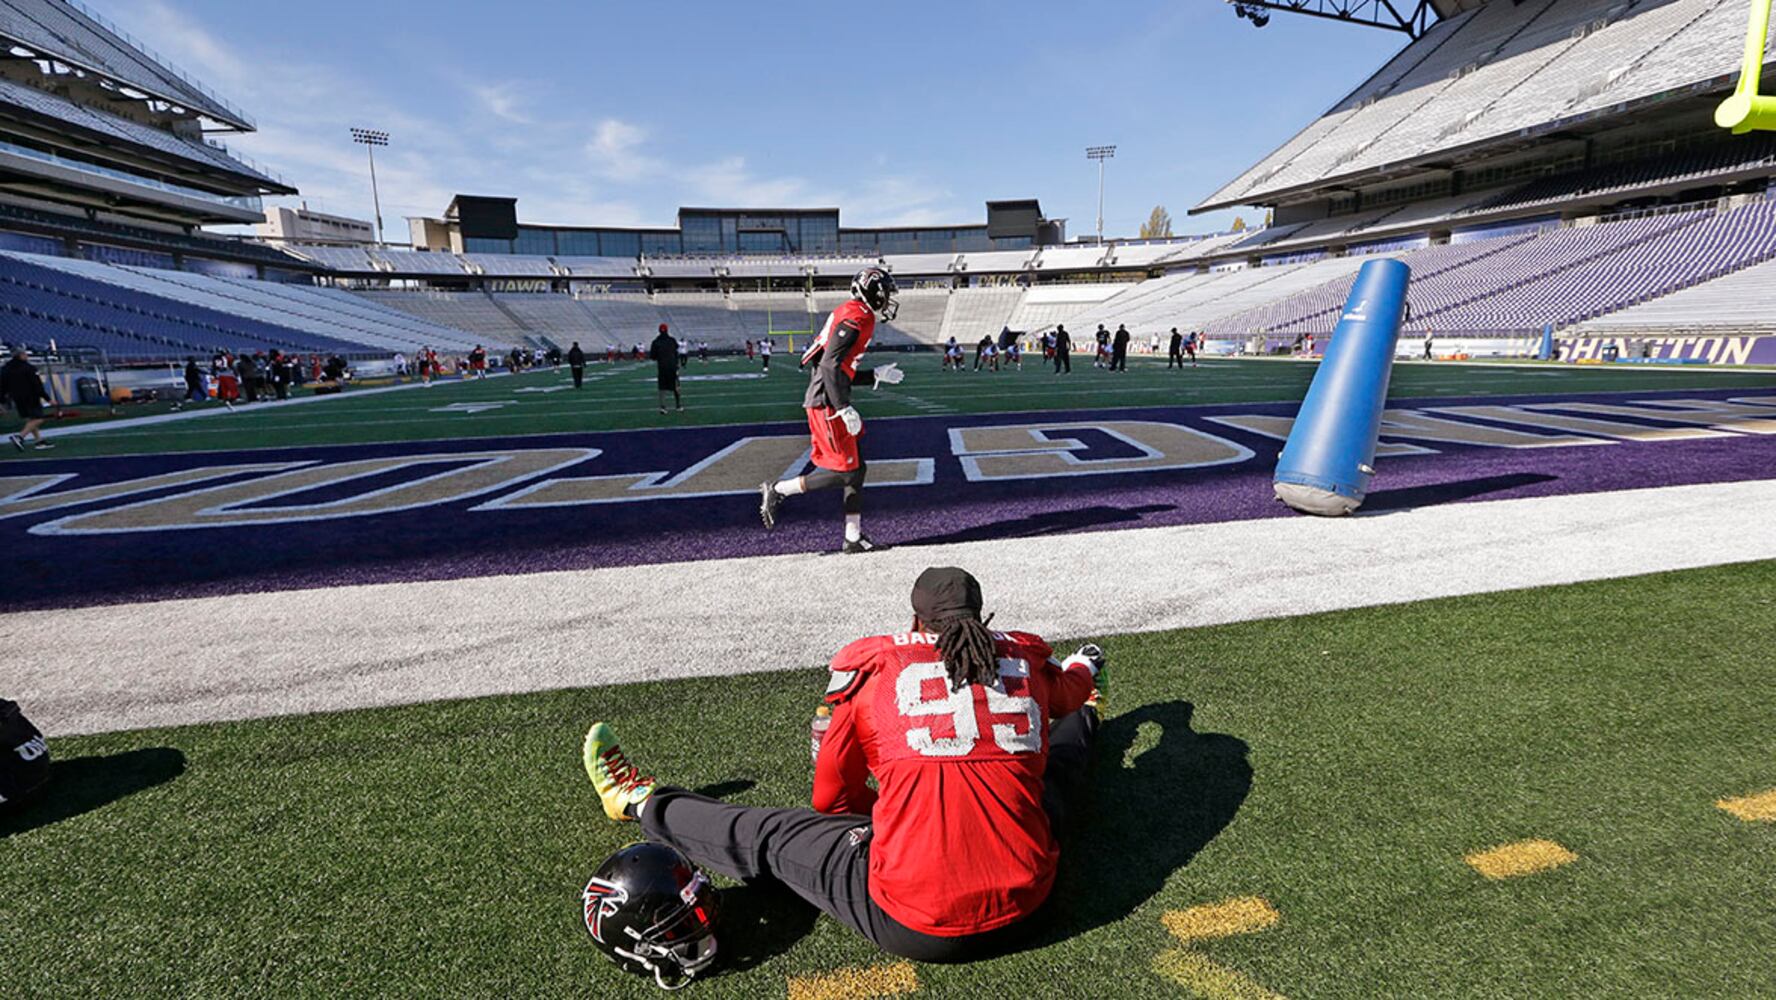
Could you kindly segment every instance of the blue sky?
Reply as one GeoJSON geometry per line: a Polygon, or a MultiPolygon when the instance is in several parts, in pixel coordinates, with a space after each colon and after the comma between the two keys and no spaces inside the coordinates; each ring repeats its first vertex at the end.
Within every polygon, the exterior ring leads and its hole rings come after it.
{"type": "Polygon", "coordinates": [[[987,199],[1038,197],[1049,217],[1066,217],[1073,237],[1095,229],[1097,174],[1083,147],[1115,143],[1106,193],[1106,235],[1133,235],[1156,203],[1169,208],[1177,233],[1225,229],[1233,212],[1186,219],[1185,211],[1283,141],[1367,76],[1406,41],[1402,35],[1281,14],[1257,31],[1219,0],[1142,3],[733,3],[339,0],[89,0],[99,12],[255,117],[261,130],[228,143],[286,176],[316,209],[368,218],[370,197],[362,148],[348,141],[353,124],[384,129],[394,138],[377,165],[389,237],[405,237],[404,215],[440,213],[455,192],[516,195],[522,222],[670,226],[677,206],[839,206],[846,225],[979,223],[987,199]]]}

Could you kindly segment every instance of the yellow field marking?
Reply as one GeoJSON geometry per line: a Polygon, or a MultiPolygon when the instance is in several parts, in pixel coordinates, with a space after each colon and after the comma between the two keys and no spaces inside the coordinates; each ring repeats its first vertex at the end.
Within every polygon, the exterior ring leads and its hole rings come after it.
{"type": "Polygon", "coordinates": [[[1501,879],[1526,875],[1557,868],[1577,860],[1577,855],[1556,842],[1540,839],[1533,839],[1498,846],[1487,850],[1468,854],[1463,860],[1488,879],[1501,879]]]}
{"type": "Polygon", "coordinates": [[[1153,965],[1156,972],[1209,1000],[1287,1000],[1282,995],[1269,990],[1238,972],[1221,965],[1192,950],[1186,949],[1169,949],[1155,958],[1153,965]]]}
{"type": "Polygon", "coordinates": [[[1716,802],[1717,807],[1746,822],[1759,821],[1776,822],[1776,788],[1764,792],[1742,797],[1721,799],[1716,802]]]}
{"type": "MultiPolygon", "coordinates": [[[[1160,919],[1168,930],[1186,946],[1203,941],[1262,931],[1276,925],[1281,916],[1269,902],[1259,897],[1234,897],[1222,901],[1164,913],[1160,919]]],[[[1286,1000],[1282,996],[1267,989],[1235,970],[1225,967],[1187,947],[1167,950],[1156,957],[1153,964],[1154,971],[1209,1000],[1286,1000]]]]}
{"type": "Polygon", "coordinates": [[[1184,944],[1265,930],[1278,923],[1281,915],[1265,900],[1258,897],[1235,897],[1217,903],[1202,905],[1179,911],[1168,911],[1160,918],[1168,930],[1184,944]]]}
{"type": "Polygon", "coordinates": [[[903,995],[917,992],[918,984],[915,968],[910,962],[845,969],[819,975],[794,977],[788,981],[788,1000],[846,1000],[903,995]]]}

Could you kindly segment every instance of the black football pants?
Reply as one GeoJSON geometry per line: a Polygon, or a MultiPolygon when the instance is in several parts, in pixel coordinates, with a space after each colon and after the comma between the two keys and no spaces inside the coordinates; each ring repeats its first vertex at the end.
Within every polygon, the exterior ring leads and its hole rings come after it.
{"type": "Polygon", "coordinates": [[[1054,360],[1056,375],[1065,371],[1070,374],[1071,369],[1070,352],[1061,351],[1056,353],[1054,360]]]}
{"type": "MultiPolygon", "coordinates": [[[[825,815],[806,808],[770,808],[739,806],[664,785],[656,789],[641,812],[640,825],[648,839],[677,848],[701,866],[734,879],[773,879],[888,953],[921,962],[945,963],[981,959],[1016,947],[1035,922],[1027,918],[995,931],[957,937],[940,937],[908,929],[882,910],[868,894],[870,817],[859,815],[825,815]]],[[[1049,751],[1042,803],[1057,841],[1064,836],[1088,792],[1090,750],[1099,723],[1095,711],[1087,707],[1052,724],[1049,751]]]]}
{"type": "Polygon", "coordinates": [[[585,370],[583,366],[579,366],[570,368],[573,384],[575,389],[582,388],[585,370]]]}
{"type": "Polygon", "coordinates": [[[842,488],[842,503],[844,514],[861,514],[861,493],[867,473],[867,463],[860,462],[856,469],[844,472],[818,467],[803,477],[803,492],[808,493],[837,487],[842,488]]]}

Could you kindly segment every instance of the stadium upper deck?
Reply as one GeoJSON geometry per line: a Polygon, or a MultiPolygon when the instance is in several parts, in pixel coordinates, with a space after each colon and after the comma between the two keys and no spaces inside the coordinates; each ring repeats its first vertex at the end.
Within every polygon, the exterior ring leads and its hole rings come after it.
{"type": "MultiPolygon", "coordinates": [[[[28,231],[78,241],[107,229],[124,246],[142,246],[129,227],[164,227],[167,232],[149,243],[165,243],[209,223],[259,221],[261,195],[296,193],[268,170],[252,165],[205,136],[210,131],[251,131],[252,120],[70,0],[0,0],[0,144],[0,207],[28,231]],[[79,211],[58,229],[52,214],[58,209],[79,211]]],[[[267,260],[266,248],[258,247],[228,256],[267,260]]],[[[28,240],[6,242],[13,249],[40,250],[28,240]]]]}
{"type": "Polygon", "coordinates": [[[1386,204],[1461,194],[1510,181],[1625,160],[1721,138],[1706,131],[1712,104],[1731,87],[1741,54],[1746,10],[1739,0],[1528,0],[1522,3],[1492,2],[1439,22],[1299,134],[1192,209],[1199,212],[1245,204],[1275,206],[1279,223],[1313,220],[1386,204]]]}

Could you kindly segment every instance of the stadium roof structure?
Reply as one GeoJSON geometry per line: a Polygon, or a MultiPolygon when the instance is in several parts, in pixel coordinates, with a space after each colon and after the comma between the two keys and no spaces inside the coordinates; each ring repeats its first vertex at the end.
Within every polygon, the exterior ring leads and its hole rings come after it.
{"type": "Polygon", "coordinates": [[[1497,0],[1452,13],[1434,24],[1352,92],[1269,155],[1191,209],[1192,214],[1243,205],[1276,206],[1321,199],[1369,185],[1448,171],[1516,150],[1563,139],[1577,140],[1653,118],[1711,107],[1704,97],[1724,95],[1737,75],[1744,42],[1745,6],[1737,0],[1497,0]]]}
{"type": "Polygon", "coordinates": [[[248,116],[94,13],[72,0],[0,0],[0,39],[6,40],[12,58],[47,58],[101,78],[118,100],[152,98],[203,116],[234,130],[252,130],[255,124],[248,116]]]}
{"type": "Polygon", "coordinates": [[[72,0],[0,0],[0,195],[78,207],[89,214],[108,213],[151,224],[170,224],[187,229],[207,224],[263,221],[262,195],[296,193],[296,189],[270,171],[225,148],[208,133],[253,131],[253,121],[72,0]]]}

